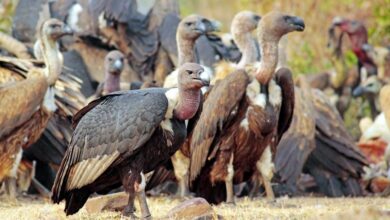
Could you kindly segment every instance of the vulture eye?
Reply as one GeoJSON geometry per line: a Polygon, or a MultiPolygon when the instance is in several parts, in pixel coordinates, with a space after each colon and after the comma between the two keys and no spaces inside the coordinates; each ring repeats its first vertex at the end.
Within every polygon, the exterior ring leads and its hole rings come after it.
{"type": "Polygon", "coordinates": [[[193,74],[193,71],[189,70],[187,70],[187,72],[189,75],[193,74]]]}
{"type": "Polygon", "coordinates": [[[110,58],[112,57],[108,58],[108,61],[112,62],[112,58],[110,58]]]}
{"type": "Polygon", "coordinates": [[[185,25],[187,26],[191,26],[192,24],[192,22],[186,22],[185,25]]]}

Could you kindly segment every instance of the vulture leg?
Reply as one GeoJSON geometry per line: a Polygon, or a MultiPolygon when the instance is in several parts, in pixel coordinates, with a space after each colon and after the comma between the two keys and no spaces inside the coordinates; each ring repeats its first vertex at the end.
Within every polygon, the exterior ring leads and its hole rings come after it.
{"type": "Polygon", "coordinates": [[[4,178],[4,184],[3,182],[5,192],[9,197],[11,199],[15,199],[17,194],[17,171],[21,161],[22,155],[22,150],[18,150],[20,151],[15,155],[15,160],[9,173],[9,175],[4,178]]]}
{"type": "Polygon", "coordinates": [[[229,162],[227,169],[228,169],[228,174],[225,179],[226,191],[227,194],[226,201],[228,203],[234,204],[235,203],[234,198],[233,181],[234,174],[234,170],[233,163],[234,155],[232,155],[229,162]]]}
{"type": "Polygon", "coordinates": [[[145,190],[146,182],[145,177],[142,172],[140,173],[141,177],[141,183],[135,186],[137,200],[139,201],[140,209],[141,209],[142,219],[151,219],[151,214],[148,207],[146,199],[146,195],[145,190]]]}
{"type": "MultiPolygon", "coordinates": [[[[256,164],[256,166],[261,175],[264,186],[266,193],[268,199],[274,199],[274,195],[271,183],[271,180],[273,176],[274,169],[274,165],[272,161],[272,155],[271,151],[270,146],[267,146],[267,147],[264,151],[260,159],[256,164]]],[[[261,182],[260,178],[259,181],[261,182]]]]}
{"type": "Polygon", "coordinates": [[[181,197],[185,197],[185,196],[189,195],[188,182],[188,171],[190,166],[190,162],[188,158],[183,155],[179,149],[171,158],[171,160],[174,168],[174,172],[177,179],[179,183],[179,192],[181,197]]]}
{"type": "Polygon", "coordinates": [[[5,192],[8,197],[12,200],[16,198],[17,190],[16,183],[17,181],[15,177],[6,177],[4,180],[4,184],[3,182],[5,192]]]}
{"type": "Polygon", "coordinates": [[[125,190],[129,195],[128,203],[125,207],[122,212],[122,215],[125,216],[130,217],[130,219],[137,219],[137,218],[134,213],[135,211],[134,201],[136,196],[136,189],[139,185],[136,180],[141,178],[137,175],[135,174],[139,172],[135,172],[132,170],[123,168],[120,173],[121,174],[122,182],[123,186],[125,190]],[[130,170],[127,172],[125,171],[130,170]]]}

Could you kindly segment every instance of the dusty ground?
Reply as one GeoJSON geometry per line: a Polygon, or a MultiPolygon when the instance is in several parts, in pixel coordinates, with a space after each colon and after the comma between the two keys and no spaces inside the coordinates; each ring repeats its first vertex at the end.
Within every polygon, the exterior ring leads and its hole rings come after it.
{"type": "MultiPolygon", "coordinates": [[[[390,198],[340,198],[336,199],[322,198],[279,198],[274,202],[270,202],[264,199],[258,199],[252,200],[244,198],[238,200],[236,206],[226,205],[222,204],[214,207],[217,213],[227,219],[340,219],[344,220],[351,219],[357,220],[362,219],[390,219],[390,198]]],[[[4,220],[9,219],[27,220],[38,219],[48,220],[61,219],[67,219],[62,210],[64,205],[53,205],[44,200],[27,197],[23,197],[17,202],[6,201],[3,199],[0,200],[0,219],[4,220]]],[[[158,219],[164,216],[168,210],[172,208],[181,201],[177,199],[171,199],[163,197],[156,197],[148,199],[154,219],[158,219]]],[[[89,214],[83,209],[78,213],[68,218],[71,219],[120,219],[119,213],[111,212],[106,212],[95,214],[89,214]]]]}

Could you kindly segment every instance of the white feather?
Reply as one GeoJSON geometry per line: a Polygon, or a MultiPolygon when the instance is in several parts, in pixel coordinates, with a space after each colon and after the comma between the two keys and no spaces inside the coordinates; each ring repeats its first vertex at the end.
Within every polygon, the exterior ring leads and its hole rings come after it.
{"type": "Polygon", "coordinates": [[[69,15],[67,19],[67,23],[71,29],[78,32],[81,31],[80,27],[78,25],[79,15],[83,10],[82,6],[78,3],[76,3],[71,7],[69,11],[69,15]]]}
{"type": "Polygon", "coordinates": [[[49,87],[46,92],[45,95],[43,103],[44,108],[48,111],[51,112],[55,112],[57,109],[57,107],[55,103],[55,89],[53,87],[49,87]]]}

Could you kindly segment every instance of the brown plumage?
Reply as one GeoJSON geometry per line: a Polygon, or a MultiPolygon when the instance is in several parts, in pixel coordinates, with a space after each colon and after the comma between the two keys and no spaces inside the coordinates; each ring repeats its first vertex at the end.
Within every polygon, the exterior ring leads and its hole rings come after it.
{"type": "Polygon", "coordinates": [[[62,63],[56,42],[60,37],[68,33],[65,28],[63,23],[55,19],[51,19],[43,23],[40,32],[40,36],[41,46],[46,64],[46,68],[37,69],[28,61],[5,57],[0,59],[0,64],[4,67],[17,72],[7,71],[5,73],[7,77],[1,80],[12,78],[9,74],[16,75],[15,80],[1,84],[1,106],[3,106],[0,116],[0,122],[3,129],[0,135],[0,148],[2,152],[0,159],[5,162],[1,163],[0,172],[0,181],[3,181],[6,177],[15,178],[15,173],[19,162],[21,158],[21,150],[36,142],[41,135],[45,128],[50,116],[56,109],[54,97],[54,92],[52,87],[56,81],[60,73],[62,63]],[[27,78],[19,81],[21,72],[23,72],[23,68],[27,68],[27,78]]]}
{"type": "Polygon", "coordinates": [[[223,201],[234,202],[233,193],[233,184],[244,182],[254,174],[258,162],[260,165],[259,169],[266,182],[272,178],[272,155],[281,136],[288,127],[291,121],[294,102],[294,93],[291,72],[287,69],[283,68],[275,72],[278,58],[278,42],[283,35],[293,31],[303,31],[304,23],[302,19],[276,12],[272,12],[262,17],[258,25],[258,39],[261,46],[262,59],[259,65],[247,71],[238,70],[230,74],[224,79],[219,81],[213,88],[203,106],[203,110],[193,132],[191,143],[191,154],[190,177],[194,191],[199,196],[204,197],[215,204],[223,201]],[[226,196],[225,194],[224,183],[226,187],[226,196]]]}
{"type": "Polygon", "coordinates": [[[284,187],[279,189],[279,194],[289,193],[293,195],[300,195],[298,183],[301,173],[306,173],[312,175],[317,185],[316,192],[324,194],[328,196],[361,196],[363,192],[359,184],[359,180],[363,172],[363,168],[367,163],[366,159],[355,145],[354,141],[346,129],[342,120],[337,111],[329,102],[324,94],[319,90],[309,88],[303,77],[299,81],[299,88],[296,89],[296,94],[294,115],[292,125],[282,139],[278,146],[275,161],[278,182],[284,187]]]}
{"type": "Polygon", "coordinates": [[[203,68],[197,64],[191,63],[186,63],[179,69],[179,89],[168,89],[157,88],[111,93],[92,102],[80,111],[74,118],[75,131],[68,149],[59,169],[52,191],[52,201],[58,203],[62,200],[66,200],[65,209],[66,214],[76,213],[84,204],[91,193],[106,193],[122,184],[129,195],[129,202],[123,211],[124,215],[134,217],[134,200],[136,196],[139,200],[143,219],[151,216],[148,209],[144,190],[145,184],[145,178],[143,174],[150,172],[168,160],[173,153],[179,148],[186,136],[186,129],[185,120],[192,118],[196,113],[200,104],[201,93],[200,89],[206,83],[199,78],[203,68]]]}

